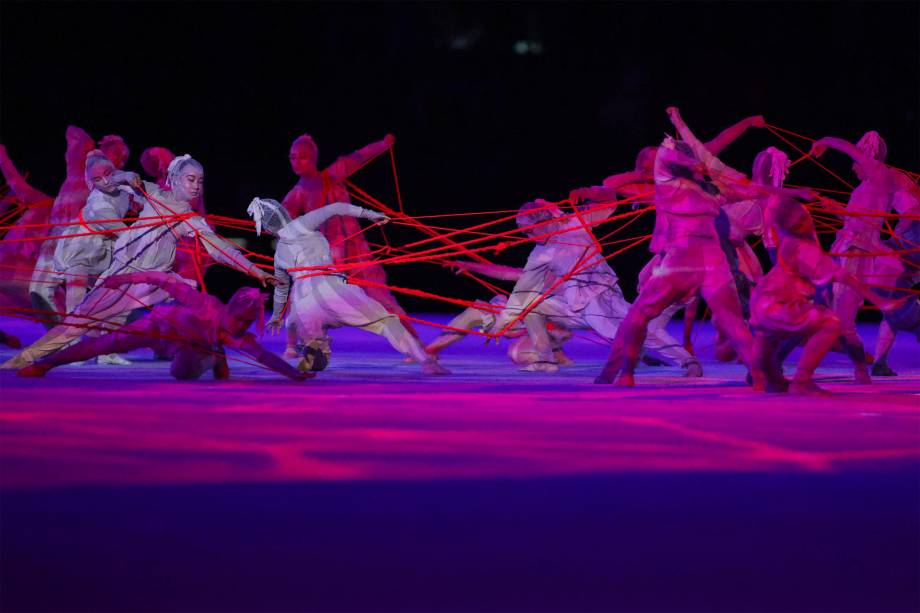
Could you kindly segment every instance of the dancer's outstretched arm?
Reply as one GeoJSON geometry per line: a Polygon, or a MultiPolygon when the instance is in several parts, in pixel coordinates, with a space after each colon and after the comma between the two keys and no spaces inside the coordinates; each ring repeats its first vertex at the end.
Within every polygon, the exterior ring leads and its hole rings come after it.
{"type": "Polygon", "coordinates": [[[667,111],[672,123],[683,141],[691,147],[698,160],[703,163],[714,177],[738,181],[745,180],[745,175],[729,167],[723,163],[704,145],[698,139],[683,120],[677,107],[669,107],[667,111]]]}
{"type": "Polygon", "coordinates": [[[707,150],[714,155],[718,155],[729,145],[739,138],[745,131],[751,127],[765,127],[766,123],[763,117],[758,115],[746,118],[727,128],[713,139],[709,141],[704,145],[707,150]]]}
{"type": "Polygon", "coordinates": [[[253,358],[261,364],[288,378],[295,380],[302,380],[314,377],[316,373],[302,372],[294,368],[278,356],[267,350],[259,344],[255,336],[250,333],[244,333],[241,337],[222,336],[222,341],[224,345],[242,352],[253,358]]]}
{"type": "Polygon", "coordinates": [[[373,158],[389,149],[395,141],[395,137],[389,134],[381,140],[374,142],[350,154],[340,157],[324,171],[331,180],[335,182],[339,182],[347,178],[366,164],[373,158]]]}
{"type": "Polygon", "coordinates": [[[389,219],[386,215],[369,209],[346,203],[339,202],[324,206],[301,216],[291,222],[301,229],[308,231],[317,231],[320,226],[333,216],[340,215],[368,219],[380,224],[386,223],[389,219]]]}

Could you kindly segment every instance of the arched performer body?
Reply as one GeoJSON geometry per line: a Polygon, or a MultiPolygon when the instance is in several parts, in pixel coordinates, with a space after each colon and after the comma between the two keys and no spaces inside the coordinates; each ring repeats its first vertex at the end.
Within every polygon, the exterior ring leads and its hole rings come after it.
{"type": "Polygon", "coordinates": [[[279,238],[274,259],[276,276],[279,282],[275,290],[273,312],[269,326],[273,331],[283,328],[285,309],[289,307],[288,321],[294,321],[305,344],[305,351],[298,368],[321,370],[328,362],[330,341],[327,335],[327,329],[345,326],[355,327],[384,336],[396,350],[415,359],[426,375],[450,374],[448,370],[440,366],[435,358],[426,353],[418,340],[410,334],[397,316],[386,310],[382,304],[367,294],[362,287],[348,283],[344,273],[336,271],[329,244],[320,229],[334,216],[348,216],[354,219],[363,218],[384,223],[389,219],[383,214],[346,203],[334,203],[309,212],[292,220],[280,203],[274,200],[255,198],[250,205],[249,212],[256,221],[256,234],[264,231],[279,238]]]}

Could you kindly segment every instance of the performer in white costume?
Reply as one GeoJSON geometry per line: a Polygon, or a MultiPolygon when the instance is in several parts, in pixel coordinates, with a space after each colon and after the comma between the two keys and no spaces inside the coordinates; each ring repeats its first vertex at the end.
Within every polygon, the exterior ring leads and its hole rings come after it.
{"type": "MultiPolygon", "coordinates": [[[[492,331],[499,331],[506,327],[545,293],[551,292],[522,318],[540,359],[523,369],[532,372],[556,372],[558,366],[547,331],[547,322],[557,323],[568,329],[591,329],[608,340],[613,340],[620,323],[630,308],[618,285],[618,278],[598,248],[590,227],[609,217],[613,210],[611,206],[578,206],[578,214],[566,217],[557,206],[539,199],[522,206],[517,218],[518,226],[524,228],[527,235],[538,243],[531,253],[505,308],[496,319],[492,331]]],[[[685,368],[688,376],[700,376],[700,363],[661,327],[650,332],[645,345],[668,362],[685,368]]]]}
{"type": "Polygon", "coordinates": [[[60,274],[66,286],[66,311],[71,313],[82,300],[89,286],[107,269],[111,262],[113,247],[118,234],[114,233],[127,227],[123,220],[131,207],[131,188],[126,185],[133,178],[133,173],[120,172],[101,151],[95,150],[86,157],[86,182],[91,191],[86,203],[78,215],[79,224],[68,226],[56,243],[54,253],[54,270],[60,274]]]}
{"type": "Polygon", "coordinates": [[[255,219],[257,235],[264,231],[279,238],[275,254],[275,274],[279,282],[275,289],[273,314],[268,327],[275,332],[284,326],[285,311],[290,299],[290,312],[307,347],[298,367],[303,370],[322,370],[328,362],[329,346],[328,329],[345,326],[356,327],[384,336],[396,350],[420,363],[425,375],[451,374],[427,353],[417,339],[411,335],[396,315],[387,311],[382,304],[368,295],[363,288],[348,283],[344,274],[336,271],[329,243],[320,230],[322,225],[335,215],[369,219],[379,223],[386,223],[388,217],[377,212],[341,202],[320,207],[293,220],[277,200],[254,198],[247,211],[255,219]],[[306,267],[317,267],[310,270],[292,270],[306,267]]]}

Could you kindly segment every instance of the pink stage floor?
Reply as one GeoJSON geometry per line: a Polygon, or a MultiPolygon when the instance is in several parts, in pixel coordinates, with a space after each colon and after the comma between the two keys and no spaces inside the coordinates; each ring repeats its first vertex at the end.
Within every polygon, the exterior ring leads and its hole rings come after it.
{"type": "MultiPolygon", "coordinates": [[[[818,376],[834,396],[818,399],[753,393],[742,383],[743,367],[712,362],[711,330],[706,324],[696,338],[707,375],[696,380],[681,379],[679,369],[642,367],[634,390],[593,385],[606,349],[588,338],[573,341],[568,352],[578,363],[553,376],[519,372],[498,348],[470,338],[446,351],[441,361],[455,372],[450,378],[424,378],[376,336],[350,330],[334,331],[332,366],[311,382],[293,383],[252,366],[231,362],[233,381],[176,382],[145,350],[134,353],[134,367],[65,366],[36,381],[0,371],[0,482],[2,486],[2,606],[3,610],[908,610],[920,606],[920,480],[920,360],[914,340],[900,337],[889,362],[902,376],[854,386],[845,355],[830,355],[818,376]]],[[[5,319],[2,328],[30,342],[41,330],[5,319]]],[[[875,326],[863,325],[864,340],[873,347],[875,326]]]]}

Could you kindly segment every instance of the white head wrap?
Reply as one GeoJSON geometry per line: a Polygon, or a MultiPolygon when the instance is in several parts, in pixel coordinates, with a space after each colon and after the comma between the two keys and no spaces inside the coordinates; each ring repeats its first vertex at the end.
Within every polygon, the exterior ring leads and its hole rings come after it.
{"type": "Polygon", "coordinates": [[[256,235],[261,235],[263,227],[272,234],[277,234],[280,229],[291,222],[291,218],[286,209],[277,200],[266,198],[259,198],[257,197],[252,200],[247,209],[247,213],[252,217],[255,222],[256,235]]]}
{"type": "Polygon", "coordinates": [[[176,157],[171,161],[167,169],[167,174],[166,185],[171,186],[174,178],[177,177],[181,169],[188,163],[194,163],[200,166],[200,164],[189,155],[191,154],[185,154],[176,157]]]}

